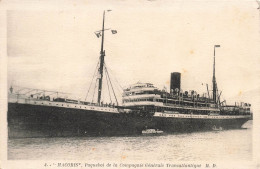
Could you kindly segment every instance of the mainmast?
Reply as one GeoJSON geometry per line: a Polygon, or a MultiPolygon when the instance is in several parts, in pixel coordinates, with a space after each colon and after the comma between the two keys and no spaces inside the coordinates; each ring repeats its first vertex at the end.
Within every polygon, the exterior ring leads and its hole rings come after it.
{"type": "Polygon", "coordinates": [[[214,56],[213,71],[213,77],[212,81],[213,85],[213,97],[214,103],[216,103],[216,99],[217,95],[216,97],[217,93],[216,94],[217,90],[217,86],[215,74],[215,49],[216,47],[220,47],[220,45],[215,45],[214,48],[214,56]]]}
{"type": "Polygon", "coordinates": [[[100,57],[100,62],[99,71],[100,75],[99,79],[98,94],[98,104],[100,104],[102,91],[102,86],[103,74],[104,60],[105,54],[105,50],[103,49],[104,45],[104,31],[105,15],[105,10],[103,13],[103,23],[101,32],[102,32],[101,36],[102,36],[101,46],[100,57]]]}

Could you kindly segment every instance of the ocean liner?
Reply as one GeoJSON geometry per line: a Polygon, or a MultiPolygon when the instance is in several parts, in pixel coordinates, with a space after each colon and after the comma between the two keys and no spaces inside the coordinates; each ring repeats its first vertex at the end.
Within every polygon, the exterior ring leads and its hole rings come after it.
{"type": "MultiPolygon", "coordinates": [[[[107,79],[108,89],[115,94],[105,63],[104,36],[105,31],[110,29],[104,29],[105,21],[105,10],[103,16],[102,30],[95,32],[96,36],[101,38],[101,50],[99,60],[96,82],[98,82],[97,95],[97,101],[90,102],[72,99],[64,96],[64,93],[37,89],[21,88],[15,86],[11,86],[8,93],[8,111],[7,115],[8,127],[8,134],[9,138],[29,137],[61,137],[84,136],[101,136],[132,135],[141,134],[148,130],[162,131],[165,133],[186,132],[202,130],[217,130],[224,129],[239,128],[247,121],[253,118],[250,109],[250,104],[246,103],[242,103],[231,106],[220,101],[220,93],[218,93],[217,85],[215,75],[215,59],[214,59],[213,84],[213,96],[211,97],[208,90],[208,95],[201,96],[194,91],[187,91],[183,92],[181,88],[181,74],[177,72],[171,74],[170,93],[165,90],[160,90],[150,83],[136,83],[123,91],[122,100],[123,104],[120,107],[115,96],[116,104],[108,103],[110,104],[103,103],[102,98],[103,74],[107,79]]],[[[110,30],[113,34],[118,32],[115,30],[110,30]]],[[[214,49],[214,58],[215,58],[215,47],[214,49]]]]}

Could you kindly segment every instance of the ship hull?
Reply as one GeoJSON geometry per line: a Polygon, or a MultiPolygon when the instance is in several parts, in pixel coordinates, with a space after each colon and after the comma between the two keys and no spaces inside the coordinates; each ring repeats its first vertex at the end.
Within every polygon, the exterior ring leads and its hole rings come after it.
{"type": "Polygon", "coordinates": [[[46,106],[25,104],[15,103],[8,103],[8,134],[9,138],[34,137],[65,137],[88,136],[106,136],[129,135],[141,134],[143,127],[150,119],[148,118],[143,118],[138,114],[116,113],[87,110],[46,106]]]}
{"type": "Polygon", "coordinates": [[[72,137],[95,136],[116,136],[137,135],[141,135],[143,130],[151,128],[152,129],[157,129],[161,130],[165,133],[178,133],[182,132],[205,131],[223,129],[238,129],[251,118],[214,119],[184,118],[172,118],[153,116],[149,114],[143,115],[136,113],[116,113],[87,110],[37,105],[14,103],[8,103],[8,134],[9,138],[36,137],[72,137]]]}

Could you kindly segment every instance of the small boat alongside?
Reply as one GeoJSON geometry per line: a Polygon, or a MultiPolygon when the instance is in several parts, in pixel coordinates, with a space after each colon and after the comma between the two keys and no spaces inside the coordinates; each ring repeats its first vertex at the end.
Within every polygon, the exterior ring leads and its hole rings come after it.
{"type": "Polygon", "coordinates": [[[214,124],[214,126],[212,128],[213,131],[222,131],[224,129],[221,127],[217,128],[214,124]]]}
{"type": "Polygon", "coordinates": [[[163,131],[156,129],[145,129],[147,130],[143,130],[142,133],[144,135],[154,135],[163,134],[163,131]]]}

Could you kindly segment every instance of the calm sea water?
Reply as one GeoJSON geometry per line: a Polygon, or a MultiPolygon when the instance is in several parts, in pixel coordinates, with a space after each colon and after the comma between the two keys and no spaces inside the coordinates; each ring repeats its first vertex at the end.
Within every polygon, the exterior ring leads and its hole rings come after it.
{"type": "Polygon", "coordinates": [[[13,160],[95,160],[112,160],[116,161],[124,159],[133,160],[143,160],[149,157],[149,160],[187,160],[191,161],[196,160],[223,160],[224,157],[227,160],[251,160],[252,156],[252,121],[248,121],[244,126],[245,129],[220,131],[202,132],[179,134],[174,135],[152,136],[122,137],[94,137],[72,138],[36,138],[14,139],[9,139],[8,144],[8,159],[13,160]]]}

